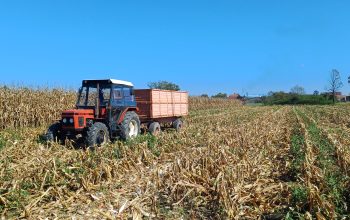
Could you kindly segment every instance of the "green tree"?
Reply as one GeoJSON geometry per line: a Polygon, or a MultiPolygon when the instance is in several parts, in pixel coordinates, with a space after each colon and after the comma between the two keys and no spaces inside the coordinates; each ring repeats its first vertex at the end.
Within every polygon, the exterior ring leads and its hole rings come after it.
{"type": "Polygon", "coordinates": [[[302,87],[297,85],[292,88],[291,89],[291,93],[294,94],[301,95],[305,94],[305,89],[302,87]]]}
{"type": "Polygon", "coordinates": [[[179,91],[180,89],[180,87],[176,84],[171,82],[165,81],[159,81],[157,82],[152,82],[148,83],[148,87],[152,89],[156,89],[171,90],[179,91]]]}
{"type": "Polygon", "coordinates": [[[221,93],[221,92],[217,94],[212,96],[212,98],[227,98],[227,94],[225,93],[221,93]]]}

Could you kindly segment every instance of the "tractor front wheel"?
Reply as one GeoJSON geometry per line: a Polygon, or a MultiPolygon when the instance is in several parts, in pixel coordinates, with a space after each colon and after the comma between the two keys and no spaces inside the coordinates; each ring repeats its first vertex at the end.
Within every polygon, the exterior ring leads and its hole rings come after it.
{"type": "Polygon", "coordinates": [[[121,124],[120,125],[120,137],[124,140],[132,139],[136,137],[140,134],[140,121],[138,116],[135,112],[131,111],[130,111],[126,113],[124,118],[121,124]]]}
{"type": "Polygon", "coordinates": [[[100,147],[106,144],[109,140],[109,131],[107,127],[104,123],[99,122],[95,122],[91,127],[89,127],[86,133],[86,144],[88,148],[93,149],[94,149],[95,146],[100,147]]]}
{"type": "Polygon", "coordinates": [[[46,134],[46,141],[50,142],[55,141],[53,142],[59,141],[61,140],[61,136],[60,132],[61,126],[60,122],[57,122],[53,124],[48,128],[48,130],[46,134]]]}

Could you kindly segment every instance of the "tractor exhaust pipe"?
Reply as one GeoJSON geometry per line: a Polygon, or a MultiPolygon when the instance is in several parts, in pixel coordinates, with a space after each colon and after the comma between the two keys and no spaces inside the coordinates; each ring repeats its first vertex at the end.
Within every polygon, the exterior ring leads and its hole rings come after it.
{"type": "Polygon", "coordinates": [[[100,99],[99,100],[100,96],[100,87],[98,82],[97,85],[97,93],[96,98],[95,113],[95,118],[98,118],[99,117],[99,113],[100,99]]]}

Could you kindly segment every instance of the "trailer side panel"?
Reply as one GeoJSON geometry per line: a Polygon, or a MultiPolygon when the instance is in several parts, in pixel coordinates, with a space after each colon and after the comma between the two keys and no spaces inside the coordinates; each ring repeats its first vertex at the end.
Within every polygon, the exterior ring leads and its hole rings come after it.
{"type": "Polygon", "coordinates": [[[138,90],[135,90],[135,95],[137,103],[137,107],[139,108],[138,114],[141,120],[141,121],[145,121],[153,119],[157,119],[175,117],[179,117],[183,116],[188,115],[188,93],[181,91],[174,91],[154,89],[142,89],[138,90]]]}

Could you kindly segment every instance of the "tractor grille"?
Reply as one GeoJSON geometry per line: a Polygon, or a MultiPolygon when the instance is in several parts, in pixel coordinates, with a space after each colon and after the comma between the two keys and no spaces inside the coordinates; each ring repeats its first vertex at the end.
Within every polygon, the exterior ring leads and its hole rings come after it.
{"type": "Polygon", "coordinates": [[[84,125],[84,117],[79,117],[78,119],[78,123],[79,127],[83,127],[84,125]]]}

